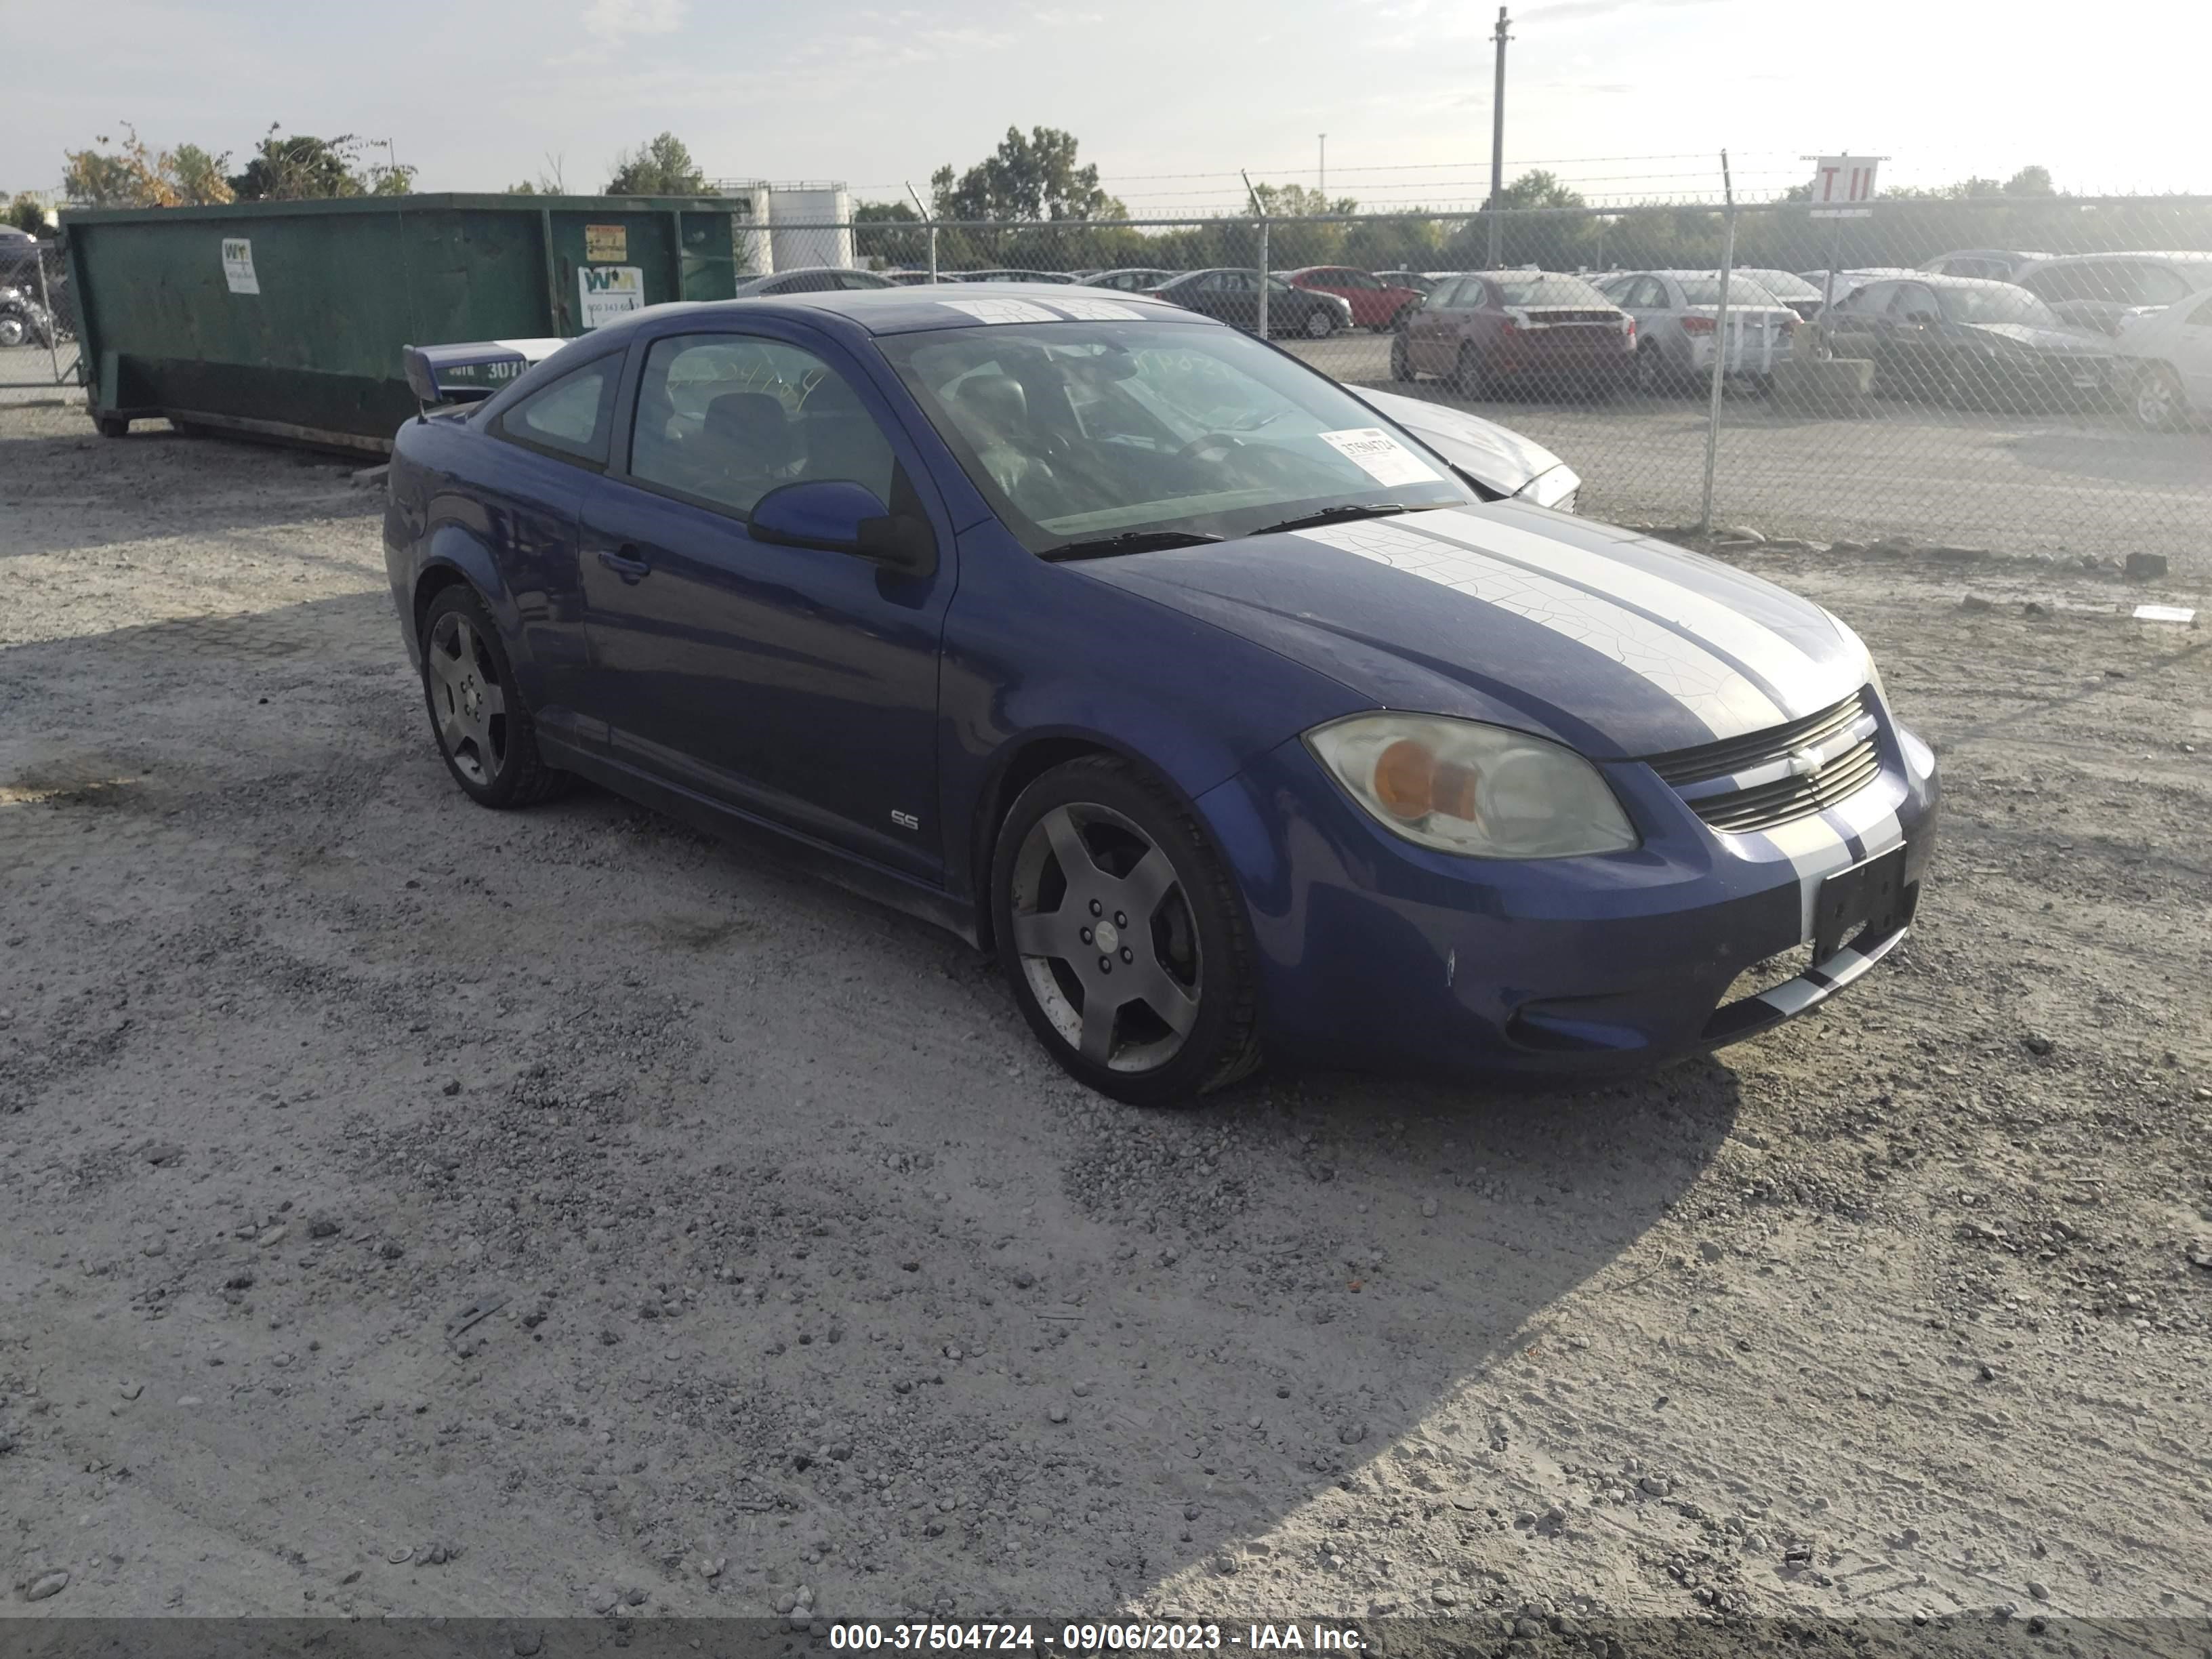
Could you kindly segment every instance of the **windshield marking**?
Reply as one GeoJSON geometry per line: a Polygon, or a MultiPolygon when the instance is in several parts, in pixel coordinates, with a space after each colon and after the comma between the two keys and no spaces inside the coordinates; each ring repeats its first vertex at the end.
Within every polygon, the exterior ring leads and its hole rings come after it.
{"type": "Polygon", "coordinates": [[[1382,485],[1437,482],[1442,475],[1382,428],[1368,428],[1323,432],[1315,434],[1382,485]]]}
{"type": "Polygon", "coordinates": [[[1066,319],[1041,307],[1022,300],[1008,299],[939,301],[935,303],[986,324],[1057,322],[1066,319]]]}

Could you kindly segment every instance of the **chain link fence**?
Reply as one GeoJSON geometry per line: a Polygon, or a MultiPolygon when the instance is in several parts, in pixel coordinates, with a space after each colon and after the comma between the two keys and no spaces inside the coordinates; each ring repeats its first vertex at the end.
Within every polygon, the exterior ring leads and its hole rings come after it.
{"type": "Polygon", "coordinates": [[[47,239],[27,246],[0,242],[0,391],[46,390],[80,384],[74,290],[64,252],[58,240],[47,239]]]}
{"type": "Polygon", "coordinates": [[[1279,338],[1285,349],[1343,382],[1453,404],[1543,443],[1582,474],[1583,513],[1649,527],[1752,527],[1770,538],[1918,544],[2118,560],[2133,552],[2202,552],[2212,532],[2212,198],[1883,199],[1860,218],[1816,219],[1805,206],[1704,204],[1480,213],[987,224],[891,221],[851,224],[855,263],[898,281],[1079,280],[1096,292],[1150,291],[1279,338]]]}

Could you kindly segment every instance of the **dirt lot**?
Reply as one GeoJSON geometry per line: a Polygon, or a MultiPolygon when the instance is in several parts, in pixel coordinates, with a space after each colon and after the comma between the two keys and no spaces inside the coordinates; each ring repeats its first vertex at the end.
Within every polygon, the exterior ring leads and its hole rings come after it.
{"type": "Polygon", "coordinates": [[[2204,630],[2133,623],[2126,605],[2208,598],[2039,566],[1770,555],[1754,563],[1837,608],[1875,647],[1895,704],[1942,752],[1948,817],[1921,930],[1889,969],[1825,1012],[1713,1060],[1598,1091],[1532,1097],[1342,1076],[1272,1074],[1189,1115],[1146,1115],[1085,1096],[1041,1060],[994,974],[954,939],[592,792],[516,816],[469,806],[437,762],[382,589],[378,501],[331,461],[151,433],[102,443],[69,410],[0,410],[0,1532],[9,1613],[890,1613],[907,1609],[1279,1613],[2185,1614],[2212,1613],[2212,655],[2204,630]]]}

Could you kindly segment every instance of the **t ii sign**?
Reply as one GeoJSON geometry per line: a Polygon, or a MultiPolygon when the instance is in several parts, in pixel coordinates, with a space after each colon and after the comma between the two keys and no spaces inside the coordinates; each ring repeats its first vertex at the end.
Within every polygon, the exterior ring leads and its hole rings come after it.
{"type": "Polygon", "coordinates": [[[1810,200],[1812,218],[1836,218],[1870,216],[1880,157],[1856,157],[1846,155],[1817,157],[1810,200]]]}

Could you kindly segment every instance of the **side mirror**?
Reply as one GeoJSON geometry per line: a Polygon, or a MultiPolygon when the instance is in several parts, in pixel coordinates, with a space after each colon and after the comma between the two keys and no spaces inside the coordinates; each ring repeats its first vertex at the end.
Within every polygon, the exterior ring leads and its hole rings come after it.
{"type": "Polygon", "coordinates": [[[936,566],[936,539],[927,521],[908,516],[890,514],[871,489],[849,481],[802,481],[782,485],[761,497],[750,514],[749,533],[763,543],[855,555],[906,574],[920,576],[933,573],[936,566]]]}

